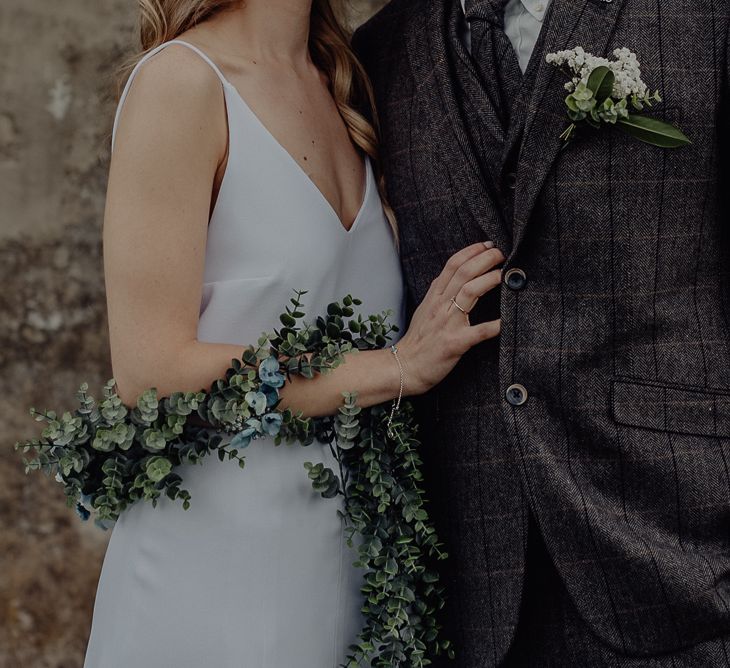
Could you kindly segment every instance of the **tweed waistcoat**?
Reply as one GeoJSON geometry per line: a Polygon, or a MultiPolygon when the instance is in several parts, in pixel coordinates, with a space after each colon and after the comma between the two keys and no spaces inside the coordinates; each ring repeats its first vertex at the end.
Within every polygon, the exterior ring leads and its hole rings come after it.
{"type": "Polygon", "coordinates": [[[507,235],[511,229],[516,181],[516,166],[526,119],[527,103],[534,85],[546,30],[542,30],[529,63],[523,75],[509,38],[502,32],[503,23],[490,29],[499,32],[494,44],[482,45],[479,40],[489,41],[493,35],[481,36],[478,26],[472,25],[472,58],[466,50],[462,38],[463,30],[461,24],[465,18],[458,1],[447,4],[446,31],[447,53],[461,111],[466,120],[465,128],[472,146],[476,151],[484,180],[489,183],[489,189],[498,204],[502,223],[507,235]],[[491,66],[482,62],[490,51],[498,61],[491,66]]]}

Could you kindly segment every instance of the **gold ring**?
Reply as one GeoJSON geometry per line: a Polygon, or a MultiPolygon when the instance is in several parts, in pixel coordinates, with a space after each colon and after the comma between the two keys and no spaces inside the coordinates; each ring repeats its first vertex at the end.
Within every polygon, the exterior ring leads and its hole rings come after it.
{"type": "Polygon", "coordinates": [[[464,309],[460,306],[456,300],[456,297],[452,297],[450,301],[456,308],[464,314],[466,321],[467,326],[471,325],[469,316],[469,312],[464,309]]]}
{"type": "Polygon", "coordinates": [[[456,300],[456,297],[452,297],[450,301],[455,307],[465,315],[468,316],[469,314],[470,313],[460,306],[456,300]]]}

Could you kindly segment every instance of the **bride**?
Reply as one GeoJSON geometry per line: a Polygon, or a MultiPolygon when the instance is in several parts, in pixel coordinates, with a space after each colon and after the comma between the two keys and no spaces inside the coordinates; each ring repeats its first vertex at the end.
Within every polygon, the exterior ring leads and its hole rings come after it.
{"type": "MultiPolygon", "coordinates": [[[[161,395],[207,388],[264,331],[271,331],[294,288],[305,289],[308,312],[315,315],[349,292],[363,300],[363,313],[393,310],[397,324],[403,324],[403,292],[397,249],[397,230],[384,198],[374,129],[365,117],[374,117],[370,87],[327,0],[140,0],[143,55],[131,70],[116,113],[104,230],[104,257],[113,369],[121,398],[130,406],[144,389],[155,386],[161,395]]],[[[360,573],[354,568],[335,506],[313,492],[302,463],[309,461],[335,464],[327,446],[280,447],[261,439],[248,448],[246,469],[212,458],[185,470],[185,484],[194,498],[190,511],[164,499],[157,508],[141,503],[127,511],[114,526],[98,587],[85,668],[171,667],[178,668],[318,668],[339,666],[360,628],[360,573]]],[[[312,381],[294,380],[283,391],[284,405],[314,416],[335,413],[345,391],[356,391],[363,407],[395,399],[401,389],[398,356],[405,370],[405,393],[420,395],[442,380],[470,347],[499,334],[499,321],[471,325],[465,315],[482,295],[500,283],[501,254],[488,242],[467,247],[453,256],[414,315],[398,349],[355,353],[338,370],[312,381]]]]}

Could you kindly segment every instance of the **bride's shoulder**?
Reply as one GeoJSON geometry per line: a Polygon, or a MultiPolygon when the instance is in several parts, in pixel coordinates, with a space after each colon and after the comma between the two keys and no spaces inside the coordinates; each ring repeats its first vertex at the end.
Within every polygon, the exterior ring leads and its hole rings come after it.
{"type": "Polygon", "coordinates": [[[205,105],[216,99],[213,94],[221,87],[220,79],[208,62],[186,44],[172,42],[166,44],[158,51],[141,60],[133,72],[128,95],[130,104],[133,97],[142,98],[149,102],[205,105]]]}
{"type": "Polygon", "coordinates": [[[187,134],[199,134],[200,127],[206,127],[223,137],[225,122],[220,110],[225,108],[224,99],[220,78],[211,66],[199,53],[184,44],[176,43],[166,43],[157,50],[150,52],[140,60],[130,73],[125,92],[120,100],[115,127],[116,134],[124,138],[126,144],[133,137],[156,136],[158,142],[162,136],[172,137],[187,134]],[[219,125],[221,132],[214,131],[219,125]]]}
{"type": "Polygon", "coordinates": [[[113,144],[129,147],[123,154],[141,156],[148,147],[172,155],[194,148],[198,153],[207,155],[207,151],[224,154],[227,138],[224,95],[219,77],[208,62],[185,44],[166,43],[162,49],[148,53],[133,69],[128,80],[125,93],[120,100],[114,127],[113,144]]]}

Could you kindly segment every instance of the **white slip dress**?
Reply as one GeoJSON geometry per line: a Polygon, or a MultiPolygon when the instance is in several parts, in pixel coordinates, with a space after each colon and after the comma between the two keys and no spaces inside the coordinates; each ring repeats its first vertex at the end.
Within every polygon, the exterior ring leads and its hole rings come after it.
{"type": "MultiPolygon", "coordinates": [[[[335,466],[330,449],[322,444],[278,446],[263,438],[246,449],[246,468],[211,457],[201,465],[180,467],[184,485],[192,495],[192,507],[185,512],[179,503],[164,498],[156,508],[142,501],[126,511],[113,527],[98,586],[84,668],[334,668],[342,663],[361,626],[361,572],[352,565],[357,553],[346,546],[342,522],[337,512],[341,500],[325,500],[313,491],[303,464],[307,461],[335,466]]],[[[349,232],[315,184],[261,122],[214,63],[195,46],[175,39],[149,52],[132,72],[117,108],[112,146],[121,109],[137,69],[162,49],[174,44],[192,49],[210,65],[222,82],[228,117],[230,156],[208,229],[203,290],[198,331],[198,340],[244,346],[255,344],[261,333],[279,326],[278,317],[295,289],[306,289],[305,304],[311,317],[324,312],[328,304],[350,293],[363,300],[363,314],[392,310],[394,323],[403,325],[403,284],[396,248],[381,202],[370,162],[366,159],[366,188],[361,208],[349,232]]]]}

